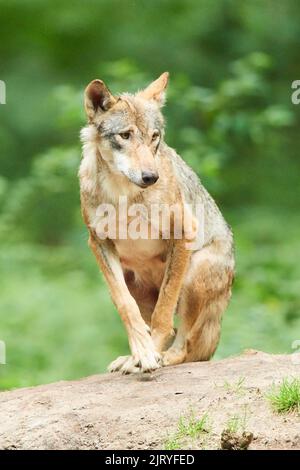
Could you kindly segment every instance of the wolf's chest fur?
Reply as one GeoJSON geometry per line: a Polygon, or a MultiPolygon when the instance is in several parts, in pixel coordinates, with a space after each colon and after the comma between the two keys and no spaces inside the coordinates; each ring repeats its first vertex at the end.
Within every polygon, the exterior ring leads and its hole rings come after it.
{"type": "MultiPolygon", "coordinates": [[[[126,239],[118,238],[118,234],[110,238],[114,245],[120,261],[124,273],[128,271],[134,273],[134,279],[140,283],[158,288],[160,287],[163,277],[165,269],[168,244],[167,240],[157,239],[141,239],[143,238],[134,239],[130,238],[129,232],[126,239]]],[[[94,208],[90,208],[89,212],[90,218],[90,225],[96,228],[98,223],[97,212],[94,208]]],[[[128,216],[128,223],[130,223],[132,219],[128,216]]],[[[118,210],[116,212],[118,215],[118,210]]]]}
{"type": "Polygon", "coordinates": [[[114,243],[119,256],[122,267],[124,272],[129,271],[133,272],[136,281],[148,286],[152,286],[159,289],[161,285],[166,265],[166,253],[167,245],[164,240],[141,240],[143,239],[133,240],[128,239],[126,240],[115,240],[114,243]]]}
{"type": "MultiPolygon", "coordinates": [[[[165,270],[168,245],[167,240],[157,239],[140,239],[134,240],[129,237],[126,239],[121,239],[118,236],[111,238],[120,260],[124,273],[129,272],[134,273],[134,279],[138,282],[148,286],[159,288],[161,284],[165,270]]],[[[110,185],[110,179],[99,173],[99,169],[97,168],[96,153],[95,149],[91,146],[88,153],[86,151],[79,171],[81,191],[84,195],[83,200],[84,213],[88,224],[92,229],[96,230],[99,223],[99,217],[97,214],[97,207],[102,203],[111,204],[116,210],[118,220],[118,198],[120,194],[120,189],[116,183],[110,185]]],[[[128,223],[132,220],[128,217],[128,223]]]]}

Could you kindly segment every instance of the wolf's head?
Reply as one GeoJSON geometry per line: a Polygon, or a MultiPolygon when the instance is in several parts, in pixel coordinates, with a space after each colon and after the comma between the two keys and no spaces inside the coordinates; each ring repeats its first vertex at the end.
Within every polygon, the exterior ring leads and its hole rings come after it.
{"type": "Polygon", "coordinates": [[[158,180],[159,176],[156,163],[156,157],[163,134],[163,119],[160,109],[164,102],[165,91],[168,81],[168,73],[165,72],[145,89],[133,95],[125,94],[118,96],[113,96],[102,80],[93,80],[87,87],[85,93],[85,108],[89,124],[97,128],[97,144],[102,158],[107,164],[112,172],[123,176],[132,183],[142,188],[152,185],[158,180]]]}

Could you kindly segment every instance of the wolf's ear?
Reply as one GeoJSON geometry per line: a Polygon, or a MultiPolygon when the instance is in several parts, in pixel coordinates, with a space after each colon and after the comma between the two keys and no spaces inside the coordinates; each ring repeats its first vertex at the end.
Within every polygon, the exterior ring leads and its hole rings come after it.
{"type": "Polygon", "coordinates": [[[109,90],[106,86],[103,81],[97,79],[90,82],[85,91],[85,108],[88,119],[92,121],[96,114],[105,112],[115,104],[117,100],[112,95],[109,90]]]}
{"type": "Polygon", "coordinates": [[[137,96],[146,99],[156,101],[161,107],[165,102],[165,91],[168,84],[169,77],[169,73],[168,72],[164,72],[158,79],[153,82],[146,88],[138,93],[137,96]]]}

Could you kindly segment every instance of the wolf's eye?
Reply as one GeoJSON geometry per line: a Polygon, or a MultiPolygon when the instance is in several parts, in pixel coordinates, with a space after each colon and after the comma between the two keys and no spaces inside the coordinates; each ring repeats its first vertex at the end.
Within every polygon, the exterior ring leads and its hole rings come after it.
{"type": "Polygon", "coordinates": [[[127,140],[130,138],[130,132],[123,132],[118,135],[122,138],[122,139],[127,140]]]}
{"type": "Polygon", "coordinates": [[[157,141],[157,139],[160,135],[159,131],[154,131],[152,137],[152,141],[153,143],[156,139],[157,141]]]}

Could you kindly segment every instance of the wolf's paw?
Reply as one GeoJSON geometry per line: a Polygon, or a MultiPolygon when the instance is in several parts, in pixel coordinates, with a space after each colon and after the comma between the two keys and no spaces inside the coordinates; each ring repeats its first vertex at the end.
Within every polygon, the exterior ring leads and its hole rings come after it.
{"type": "Polygon", "coordinates": [[[119,371],[126,362],[131,356],[127,356],[129,355],[125,356],[120,356],[109,364],[107,368],[108,371],[111,372],[115,372],[119,371]]]}
{"type": "Polygon", "coordinates": [[[140,356],[140,358],[132,357],[134,356],[129,356],[128,360],[124,363],[120,370],[124,374],[134,373],[139,372],[148,373],[146,372],[151,372],[161,367],[161,356],[155,351],[147,351],[140,356]]]}
{"type": "Polygon", "coordinates": [[[176,365],[185,362],[186,357],[186,353],[185,350],[174,348],[172,348],[172,347],[162,354],[162,362],[163,366],[176,365]]]}
{"type": "Polygon", "coordinates": [[[132,358],[131,362],[125,363],[122,369],[123,373],[130,373],[132,368],[135,369],[137,366],[141,372],[150,372],[155,370],[161,367],[161,357],[160,353],[156,350],[152,339],[149,333],[143,334],[137,331],[136,332],[135,336],[131,339],[132,358]]]}
{"type": "Polygon", "coordinates": [[[125,374],[137,373],[141,372],[145,373],[147,372],[151,372],[161,367],[161,356],[157,353],[155,351],[153,355],[151,352],[146,352],[139,358],[131,356],[120,356],[108,366],[108,372],[115,372],[119,371],[125,374]]]}
{"type": "Polygon", "coordinates": [[[130,356],[121,356],[114,361],[107,367],[110,372],[120,371],[124,374],[143,372],[151,372],[161,367],[161,355],[156,350],[150,334],[150,328],[145,324],[135,326],[134,334],[131,333],[131,336],[129,341],[132,353],[130,356]]]}

